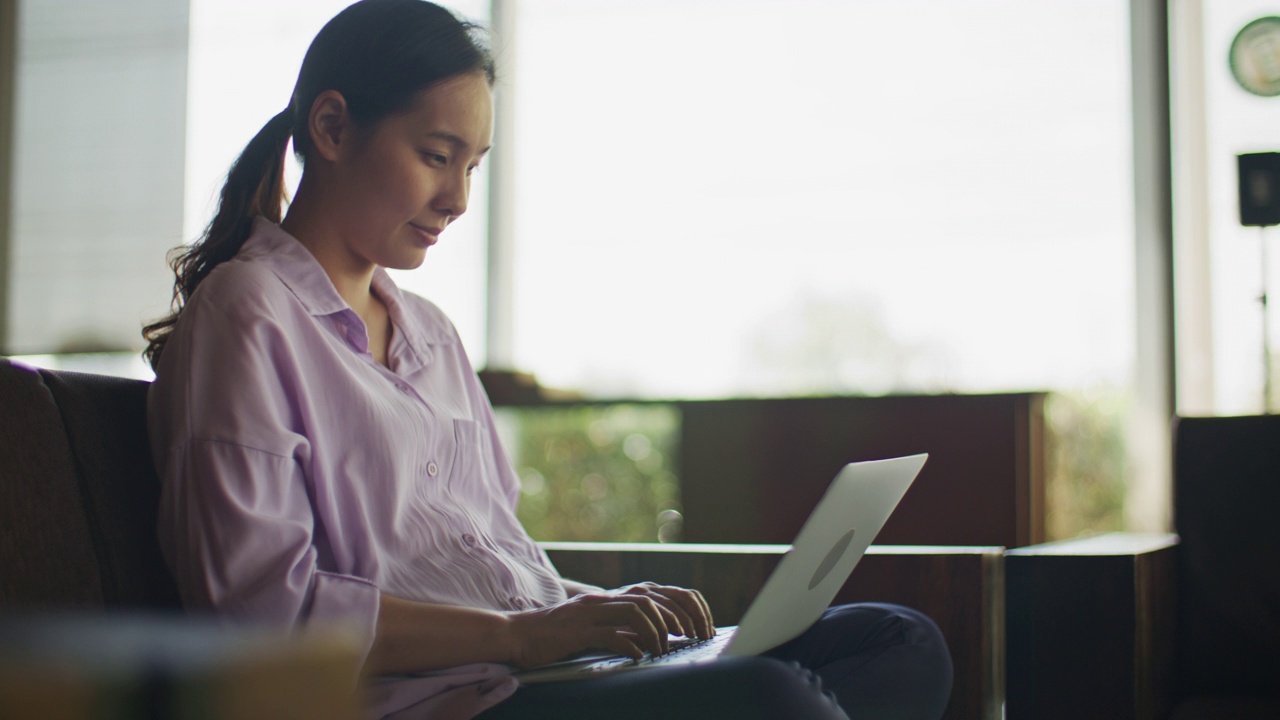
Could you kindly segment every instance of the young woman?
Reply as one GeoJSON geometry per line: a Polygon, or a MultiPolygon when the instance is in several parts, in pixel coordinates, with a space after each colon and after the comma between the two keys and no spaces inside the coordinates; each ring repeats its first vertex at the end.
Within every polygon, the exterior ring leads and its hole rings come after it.
{"type": "Polygon", "coordinates": [[[435,305],[398,290],[383,268],[417,268],[446,227],[468,209],[470,176],[490,147],[494,66],[474,27],[421,0],[364,0],[343,11],[322,29],[307,52],[290,103],[253,138],[229,173],[216,215],[201,238],[175,258],[175,312],[144,330],[157,376],[149,397],[149,415],[155,459],[163,481],[159,534],[186,607],[241,621],[291,627],[340,621],[363,637],[371,715],[420,718],[845,717],[871,707],[878,717],[937,717],[949,695],[951,667],[944,643],[929,620],[901,607],[866,605],[834,609],[813,630],[767,657],[727,660],[694,669],[653,670],[582,682],[519,687],[509,669],[538,665],[593,648],[633,655],[664,650],[668,633],[706,638],[715,631],[705,601],[697,591],[648,583],[609,591],[562,579],[514,517],[519,485],[495,434],[492,410],[451,324],[435,305]],[[305,168],[294,198],[282,216],[284,155],[290,139],[305,168]],[[821,691],[819,675],[835,694],[821,691]]]}

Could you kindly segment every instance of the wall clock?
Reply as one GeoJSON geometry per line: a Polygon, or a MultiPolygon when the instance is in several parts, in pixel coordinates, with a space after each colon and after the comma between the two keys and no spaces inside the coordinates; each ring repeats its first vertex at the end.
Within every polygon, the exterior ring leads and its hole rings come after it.
{"type": "Polygon", "coordinates": [[[1280,16],[1266,16],[1250,22],[1237,34],[1230,47],[1229,61],[1232,74],[1241,87],[1253,94],[1264,97],[1280,96],[1280,16]]]}

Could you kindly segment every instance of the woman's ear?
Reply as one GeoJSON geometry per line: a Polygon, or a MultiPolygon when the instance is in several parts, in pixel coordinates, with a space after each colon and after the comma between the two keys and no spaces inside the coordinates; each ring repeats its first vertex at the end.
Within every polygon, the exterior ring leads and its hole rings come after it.
{"type": "Polygon", "coordinates": [[[352,133],[351,122],[345,99],[342,94],[335,90],[326,90],[317,95],[310,109],[307,127],[315,152],[321,157],[331,162],[337,161],[344,143],[350,143],[352,133]]]}

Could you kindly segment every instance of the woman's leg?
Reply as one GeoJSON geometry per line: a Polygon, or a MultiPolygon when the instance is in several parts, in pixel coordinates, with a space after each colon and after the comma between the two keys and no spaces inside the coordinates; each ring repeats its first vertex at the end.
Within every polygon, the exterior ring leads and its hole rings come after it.
{"type": "Polygon", "coordinates": [[[952,680],[952,663],[946,643],[937,627],[927,616],[905,607],[875,603],[863,603],[830,608],[814,626],[797,638],[766,654],[771,657],[799,663],[821,677],[825,688],[835,694],[844,710],[853,719],[870,718],[889,720],[936,720],[944,710],[950,695],[952,680]]]}
{"type": "Polygon", "coordinates": [[[809,720],[849,720],[830,694],[823,692],[819,678],[796,664],[765,657],[733,657],[706,663],[617,673],[587,680],[533,684],[520,688],[512,697],[481,715],[476,720],[642,720],[706,720],[710,718],[728,718],[734,720],[772,720],[795,718],[809,720]]]}

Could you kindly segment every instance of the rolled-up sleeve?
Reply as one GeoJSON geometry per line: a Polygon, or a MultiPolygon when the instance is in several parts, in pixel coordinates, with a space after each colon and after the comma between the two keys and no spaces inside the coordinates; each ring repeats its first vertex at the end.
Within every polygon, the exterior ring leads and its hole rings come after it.
{"type": "Polygon", "coordinates": [[[314,520],[303,474],[295,459],[232,442],[196,439],[187,441],[173,454],[171,477],[181,479],[170,494],[169,511],[161,513],[161,535],[172,539],[169,562],[188,608],[205,609],[233,619],[287,626],[300,625],[339,624],[358,635],[367,651],[372,644],[379,602],[379,589],[366,579],[318,570],[313,535],[314,520]]]}

